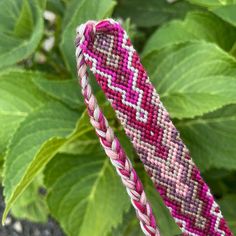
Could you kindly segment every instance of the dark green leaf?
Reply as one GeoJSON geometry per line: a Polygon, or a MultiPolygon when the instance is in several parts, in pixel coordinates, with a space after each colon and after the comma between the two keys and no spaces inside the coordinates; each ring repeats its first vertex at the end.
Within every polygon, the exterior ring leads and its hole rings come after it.
{"type": "Polygon", "coordinates": [[[236,26],[236,1],[234,5],[228,5],[217,8],[212,9],[212,12],[220,17],[227,22],[233,25],[234,26],[236,26]]]}
{"type": "Polygon", "coordinates": [[[187,3],[183,1],[179,1],[173,4],[168,3],[166,0],[150,0],[146,1],[140,0],[120,0],[116,8],[115,15],[116,17],[120,17],[124,19],[129,18],[137,25],[143,27],[148,27],[160,25],[165,22],[171,19],[176,18],[180,18],[184,16],[186,12],[195,8],[187,3]]]}
{"type": "Polygon", "coordinates": [[[167,236],[180,235],[181,233],[180,229],[174,221],[174,220],[171,216],[169,211],[165,205],[164,204],[160,196],[155,188],[152,183],[149,183],[145,189],[146,189],[147,194],[148,198],[150,201],[155,214],[157,217],[157,222],[159,227],[162,234],[163,235],[167,236]]]}
{"type": "Polygon", "coordinates": [[[178,122],[176,124],[178,128],[181,132],[182,137],[189,148],[194,159],[201,170],[205,170],[211,167],[223,168],[230,169],[236,169],[236,145],[235,147],[236,137],[235,135],[236,131],[236,105],[230,105],[222,108],[214,112],[195,119],[178,122]]]}
{"type": "Polygon", "coordinates": [[[114,229],[106,236],[142,236],[144,235],[140,227],[139,220],[138,220],[134,210],[135,209],[131,208],[130,209],[123,217],[123,221],[114,229]]]}
{"type": "Polygon", "coordinates": [[[223,214],[225,217],[229,226],[234,234],[236,234],[236,210],[235,212],[236,206],[236,194],[228,194],[230,195],[225,195],[222,200],[219,201],[219,203],[221,207],[223,214]]]}
{"type": "Polygon", "coordinates": [[[139,170],[139,175],[143,174],[142,175],[142,178],[145,186],[145,190],[148,198],[150,202],[155,215],[156,215],[157,222],[158,226],[159,227],[162,234],[163,235],[167,236],[180,235],[181,232],[178,226],[175,222],[170,213],[167,207],[165,206],[163,201],[152,182],[147,174],[144,170],[143,166],[137,170],[139,170]]]}
{"type": "Polygon", "coordinates": [[[57,13],[59,15],[63,15],[65,6],[64,2],[66,1],[60,0],[47,0],[47,6],[46,8],[51,11],[57,13]]]}

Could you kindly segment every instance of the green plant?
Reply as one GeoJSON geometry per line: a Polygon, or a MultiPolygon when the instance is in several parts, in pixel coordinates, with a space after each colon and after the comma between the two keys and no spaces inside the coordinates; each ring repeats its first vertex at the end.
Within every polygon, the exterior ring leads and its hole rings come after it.
{"type": "MultiPolygon", "coordinates": [[[[101,148],[88,119],[76,79],[75,52],[74,43],[76,26],[90,19],[100,19],[112,16],[121,19],[122,23],[142,57],[142,61],[165,106],[166,106],[204,177],[212,189],[233,232],[236,233],[236,214],[234,210],[236,205],[236,63],[236,0],[198,0],[180,1],[170,4],[163,0],[158,1],[124,0],[57,0],[1,0],[0,5],[0,101],[0,162],[6,207],[3,217],[4,221],[10,209],[14,216],[44,223],[50,214],[57,220],[67,235],[76,236],[92,235],[101,236],[121,236],[142,235],[128,198],[120,181],[101,148]],[[45,10],[53,12],[56,19],[46,20],[45,10]],[[49,39],[54,41],[53,47],[48,49],[45,44],[49,39]],[[40,192],[41,187],[46,190],[46,195],[40,192]]],[[[111,108],[97,87],[95,79],[91,79],[99,101],[112,125],[139,173],[156,214],[162,234],[171,236],[181,233],[148,179],[127,138],[116,120],[111,108]]]]}

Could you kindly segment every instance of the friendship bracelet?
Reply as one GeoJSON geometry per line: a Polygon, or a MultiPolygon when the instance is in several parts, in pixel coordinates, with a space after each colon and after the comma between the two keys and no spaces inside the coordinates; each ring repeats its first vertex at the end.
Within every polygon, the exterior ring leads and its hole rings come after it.
{"type": "Polygon", "coordinates": [[[189,151],[181,139],[179,133],[173,124],[155,89],[151,83],[137,53],[133,47],[126,33],[118,23],[111,19],[98,22],[90,21],[80,26],[77,31],[76,48],[77,67],[83,94],[90,118],[91,123],[94,127],[104,149],[125,185],[140,222],[141,227],[145,235],[160,235],[150,205],[147,200],[141,183],[132,165],[114,134],[97,103],[90,86],[86,69],[89,67],[113,108],[127,135],[130,139],[139,157],[165,203],[175,221],[179,226],[184,235],[199,236],[233,236],[221,213],[219,206],[215,201],[207,185],[202,178],[198,169],[191,159],[189,151]]]}
{"type": "MultiPolygon", "coordinates": [[[[114,134],[113,130],[109,126],[108,122],[101,110],[93,93],[90,85],[87,70],[86,72],[87,67],[82,54],[81,48],[77,46],[76,53],[78,69],[78,75],[81,79],[80,82],[85,103],[87,107],[88,113],[90,117],[90,121],[92,125],[95,129],[98,136],[101,144],[105,151],[107,155],[110,159],[125,186],[134,208],[137,216],[140,221],[141,228],[145,235],[150,236],[159,236],[160,234],[156,224],[155,216],[153,214],[151,206],[147,200],[146,195],[143,189],[142,183],[132,165],[129,159],[126,155],[117,138],[114,134]]],[[[80,27],[81,34],[78,35],[78,40],[83,40],[83,35],[86,24],[80,27]]]]}

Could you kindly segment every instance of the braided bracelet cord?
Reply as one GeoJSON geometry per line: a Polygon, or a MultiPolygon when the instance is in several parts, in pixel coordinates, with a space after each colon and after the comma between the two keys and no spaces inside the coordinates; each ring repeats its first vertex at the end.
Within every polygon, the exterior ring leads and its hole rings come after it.
{"type": "MultiPolygon", "coordinates": [[[[85,89],[88,85],[87,80],[87,76],[83,77],[86,71],[84,62],[89,66],[99,84],[115,111],[117,116],[124,128],[144,166],[151,178],[164,201],[165,205],[169,208],[171,214],[182,231],[183,235],[200,236],[231,236],[233,235],[229,229],[207,185],[202,178],[199,171],[191,159],[189,151],[181,139],[179,133],[171,121],[168,113],[161,102],[157,93],[150,81],[140,61],[138,54],[134,49],[126,33],[118,23],[111,19],[107,19],[97,23],[93,22],[89,22],[79,27],[78,32],[79,36],[76,41],[77,53],[77,63],[80,77],[82,77],[82,83],[83,93],[86,98],[91,96],[91,88],[85,89]]],[[[98,127],[97,134],[101,137],[99,128],[103,127],[100,123],[105,118],[101,114],[102,120],[91,121],[93,125],[98,127]]],[[[94,107],[88,104],[90,116],[97,116],[92,112],[94,107]]],[[[100,137],[100,140],[106,151],[106,146],[100,137]]]]}
{"type": "MultiPolygon", "coordinates": [[[[87,66],[86,66],[82,52],[79,46],[76,50],[77,65],[78,75],[80,78],[80,83],[85,103],[86,104],[91,123],[94,128],[102,146],[110,159],[125,186],[134,208],[137,216],[140,221],[140,225],[142,230],[146,236],[160,236],[159,230],[157,227],[155,217],[153,214],[150,204],[147,200],[146,195],[143,189],[142,183],[138,176],[129,159],[126,155],[118,139],[115,135],[111,127],[110,128],[106,118],[102,112],[92,91],[89,81],[88,74],[86,70],[87,66]]],[[[77,40],[80,42],[84,42],[84,37],[83,35],[86,25],[81,25],[80,28],[77,40]]]]}

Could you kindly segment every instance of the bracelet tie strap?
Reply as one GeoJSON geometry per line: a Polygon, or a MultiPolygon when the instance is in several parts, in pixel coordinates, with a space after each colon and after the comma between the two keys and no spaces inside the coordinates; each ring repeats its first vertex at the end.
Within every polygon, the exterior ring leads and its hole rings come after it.
{"type": "MultiPolygon", "coordinates": [[[[89,67],[113,108],[127,135],[130,139],[147,172],[152,180],[174,219],[182,231],[183,235],[202,236],[233,236],[230,231],[207,185],[202,178],[198,169],[191,159],[189,151],[181,139],[179,133],[171,121],[168,113],[161,102],[159,96],[150,81],[140,61],[138,54],[134,49],[126,33],[118,23],[111,19],[98,22],[88,22],[78,28],[76,43],[76,53],[78,74],[81,78],[80,82],[85,100],[92,123],[108,156],[113,156],[112,163],[117,167],[117,171],[122,178],[123,173],[121,165],[114,148],[118,142],[108,125],[96,102],[89,85],[86,69],[86,65],[89,67]],[[112,133],[110,140],[116,140],[113,149],[107,150],[108,145],[104,142],[107,135],[106,129],[112,133]]],[[[143,208],[138,208],[138,197],[133,204],[140,220],[142,229],[146,235],[159,235],[150,206],[146,199],[143,203],[143,208]],[[142,212],[144,221],[138,212],[142,212]]],[[[122,179],[127,189],[131,188],[135,193],[137,185],[128,186],[128,182],[140,181],[126,155],[122,154],[127,162],[135,178],[126,179],[127,183],[122,179]]],[[[128,191],[129,195],[133,200],[133,194],[128,191]]],[[[145,195],[141,186],[141,192],[145,195]]],[[[120,150],[125,151],[119,146],[120,150]]]]}

